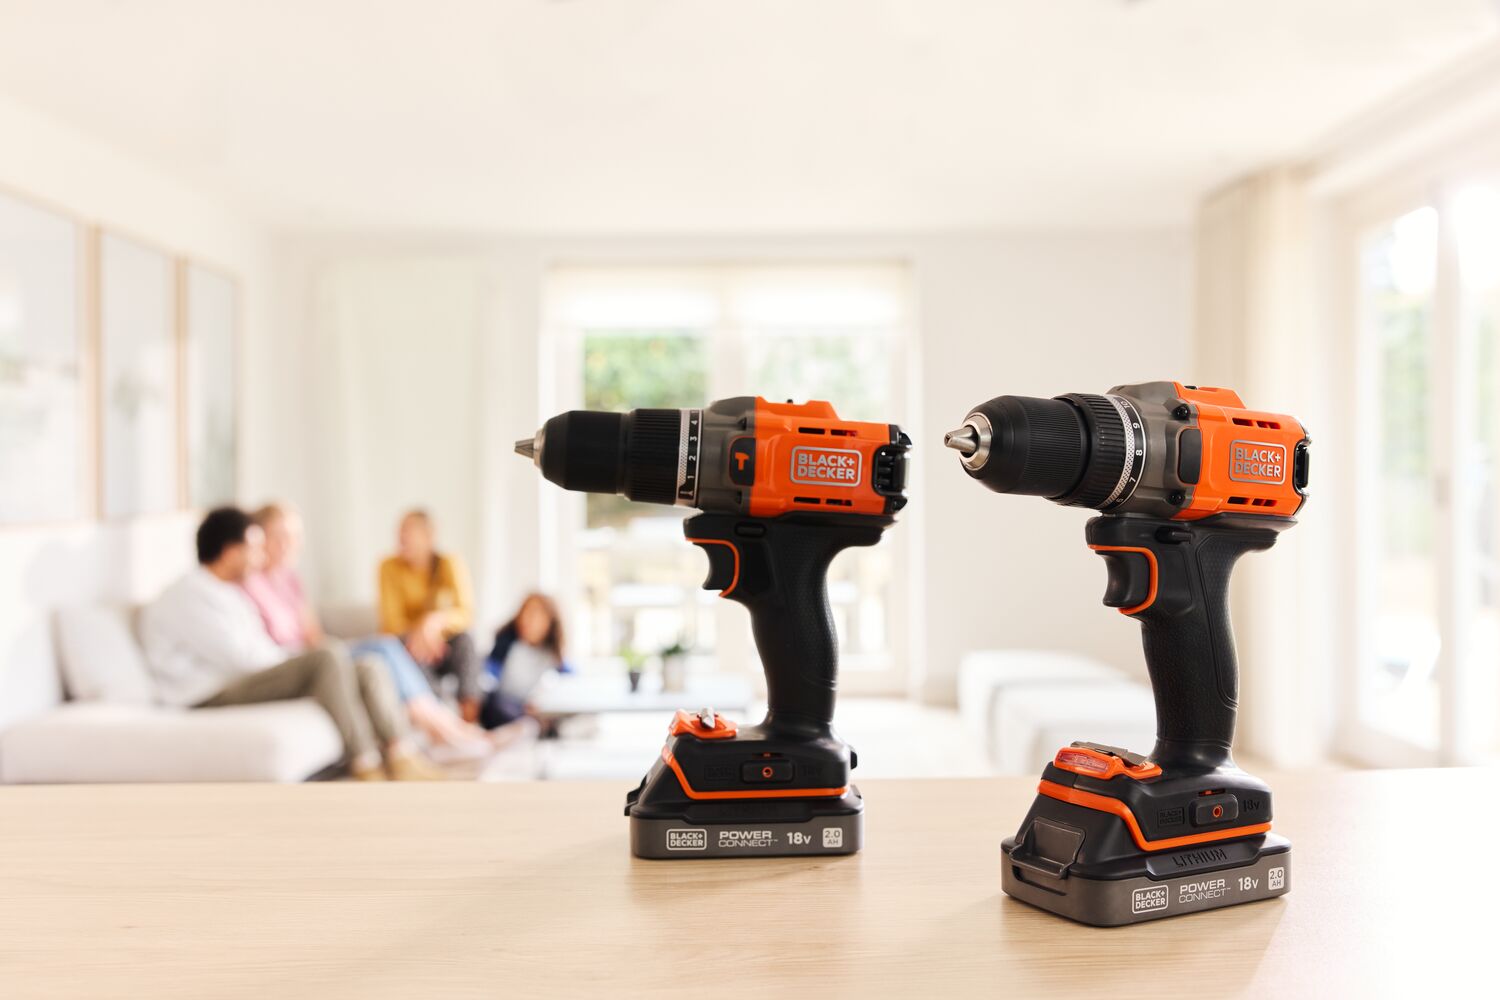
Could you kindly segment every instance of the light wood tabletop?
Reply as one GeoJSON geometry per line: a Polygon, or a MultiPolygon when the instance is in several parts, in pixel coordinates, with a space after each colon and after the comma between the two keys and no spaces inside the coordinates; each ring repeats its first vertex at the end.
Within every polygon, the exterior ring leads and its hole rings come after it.
{"type": "Polygon", "coordinates": [[[867,847],[846,858],[647,862],[628,856],[622,786],[598,784],[0,787],[0,995],[10,1000],[46,996],[176,997],[703,996],[993,996],[1206,998],[1251,993],[1261,997],[1436,996],[1447,982],[1492,994],[1500,889],[1491,834],[1500,829],[1496,772],[1457,770],[1274,775],[1278,830],[1293,839],[1291,893],[1280,899],[1113,930],[1079,926],[1015,902],[1000,893],[1000,841],[1021,819],[1036,783],[1028,778],[866,782],[867,847]]]}

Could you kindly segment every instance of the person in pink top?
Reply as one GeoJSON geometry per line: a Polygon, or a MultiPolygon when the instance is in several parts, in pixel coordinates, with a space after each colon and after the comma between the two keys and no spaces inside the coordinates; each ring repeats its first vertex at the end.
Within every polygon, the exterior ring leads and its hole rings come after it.
{"type": "MultiPolygon", "coordinates": [[[[299,513],[289,505],[273,503],[263,507],[252,516],[265,535],[263,568],[247,578],[242,586],[258,610],[269,636],[276,644],[292,653],[322,646],[326,636],[306,597],[297,565],[302,543],[302,523],[299,513]]],[[[385,662],[412,724],[432,743],[480,752],[506,745],[525,734],[520,727],[510,731],[488,731],[467,723],[437,699],[424,674],[396,636],[377,636],[350,643],[350,654],[377,657],[385,662]]]]}
{"type": "Polygon", "coordinates": [[[268,506],[253,515],[267,537],[267,567],[249,576],[242,585],[259,611],[268,634],[274,642],[286,649],[311,648],[320,645],[324,637],[320,623],[307,604],[299,574],[292,563],[300,544],[300,518],[294,511],[268,506]]]}

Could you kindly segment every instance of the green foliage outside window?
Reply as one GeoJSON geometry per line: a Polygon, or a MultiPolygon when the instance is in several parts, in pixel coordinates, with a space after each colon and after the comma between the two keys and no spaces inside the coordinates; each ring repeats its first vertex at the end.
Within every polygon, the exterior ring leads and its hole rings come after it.
{"type": "Polygon", "coordinates": [[[889,412],[890,349],[884,337],[846,333],[811,334],[794,331],[756,332],[750,339],[752,384],[742,391],[779,401],[790,399],[800,402],[816,399],[832,402],[841,417],[851,420],[889,422],[895,419],[889,412]]]}
{"type": "Polygon", "coordinates": [[[1432,469],[1431,443],[1433,399],[1431,346],[1433,292],[1429,268],[1435,268],[1436,244],[1431,235],[1413,225],[1417,212],[1407,219],[1399,221],[1366,248],[1364,281],[1369,335],[1375,337],[1379,353],[1378,393],[1380,424],[1374,431],[1379,438],[1383,548],[1388,558],[1410,557],[1425,558],[1434,544],[1430,496],[1432,469]]]}
{"type": "MultiPolygon", "coordinates": [[[[707,402],[708,357],[705,339],[694,330],[598,330],[585,332],[583,355],[585,409],[624,411],[638,408],[697,407],[707,402]]],[[[620,496],[589,494],[586,499],[588,528],[621,527],[634,517],[667,515],[663,507],[633,503],[620,496]]]]}

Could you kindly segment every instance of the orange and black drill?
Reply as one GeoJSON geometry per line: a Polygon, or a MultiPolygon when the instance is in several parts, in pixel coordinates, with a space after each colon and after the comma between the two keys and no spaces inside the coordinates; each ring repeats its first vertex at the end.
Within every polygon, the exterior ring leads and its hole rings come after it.
{"type": "Polygon", "coordinates": [[[1163,382],[1114,387],[1106,395],[1074,394],[1048,399],[1002,395],[975,408],[944,443],[960,453],[966,473],[996,492],[1034,495],[1103,512],[1086,523],[1086,541],[1106,562],[1109,577],[1103,602],[1140,621],[1157,716],[1157,743],[1148,755],[1079,741],[1061,749],[1045,769],[1036,800],[1015,837],[1004,841],[1003,889],[1017,899],[1088,924],[1119,925],[1268,898],[1288,891],[1289,842],[1271,832],[1271,794],[1266,785],[1235,766],[1230,753],[1237,706],[1237,664],[1228,606],[1229,574],[1241,554],[1270,548],[1307,500],[1309,437],[1296,418],[1247,409],[1234,391],[1163,382]]]}
{"type": "Polygon", "coordinates": [[[827,596],[826,577],[831,560],[846,547],[875,545],[903,505],[910,438],[893,424],[842,421],[828,402],[774,404],[758,398],[736,396],[698,409],[637,409],[628,413],[572,411],[550,418],[535,436],[517,443],[517,452],[532,459],[548,480],[568,490],[625,495],[632,500],[695,507],[703,511],[684,522],[685,536],[708,554],[710,570],[703,586],[747,607],[766,676],[768,712],[759,725],[740,726],[711,711],[677,713],[659,758],[627,800],[633,853],[646,859],[855,853],[861,845],[863,802],[849,775],[858,758],[832,728],[837,668],[837,641],[827,596]]]}

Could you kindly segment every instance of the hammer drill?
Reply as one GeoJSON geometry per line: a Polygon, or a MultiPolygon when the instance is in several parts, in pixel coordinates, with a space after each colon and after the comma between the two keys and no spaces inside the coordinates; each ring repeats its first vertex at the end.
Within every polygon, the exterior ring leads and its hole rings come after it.
{"type": "Polygon", "coordinates": [[[1074,394],[1048,399],[1004,395],[977,406],[945,440],[970,476],[996,492],[1031,495],[1103,512],[1086,523],[1085,540],[1105,560],[1108,577],[1103,603],[1139,620],[1156,709],[1157,740],[1149,755],[1080,741],[1061,749],[1045,768],[1036,799],[1016,835],[1004,841],[1003,889],[1017,899],[1086,923],[1113,926],[1266,898],[1287,892],[1289,842],[1270,833],[1271,795],[1266,785],[1235,766],[1230,754],[1237,704],[1237,665],[1228,607],[1229,574],[1240,555],[1269,548],[1306,502],[1309,467],[1309,436],[1296,418],[1247,409],[1234,391],[1162,381],[1113,388],[1106,395],[1074,394]]]}
{"type": "Polygon", "coordinates": [[[572,410],[549,419],[535,437],[517,442],[517,452],[533,459],[546,479],[568,490],[624,495],[631,500],[696,507],[702,512],[684,521],[685,536],[708,555],[709,573],[703,586],[747,607],[766,678],[769,711],[759,725],[740,726],[710,710],[676,712],[659,758],[626,801],[633,853],[646,859],[855,853],[861,845],[863,801],[849,777],[857,755],[832,729],[838,648],[825,585],[829,562],[846,547],[875,545],[903,507],[909,437],[895,425],[842,421],[828,402],[775,404],[759,398],[735,397],[697,409],[637,409],[627,413],[572,410]]]}

